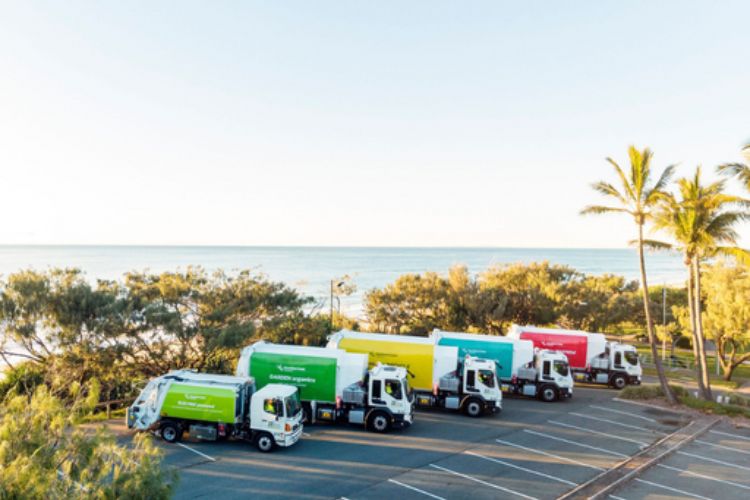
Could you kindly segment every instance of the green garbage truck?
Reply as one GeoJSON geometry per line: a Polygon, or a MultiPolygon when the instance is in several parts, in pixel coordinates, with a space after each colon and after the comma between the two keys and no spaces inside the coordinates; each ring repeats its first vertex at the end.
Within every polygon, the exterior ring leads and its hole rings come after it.
{"type": "Polygon", "coordinates": [[[275,446],[290,447],[300,439],[303,427],[298,391],[295,387],[281,384],[269,384],[257,391],[253,378],[245,377],[198,373],[192,370],[176,370],[150,380],[133,404],[127,409],[126,420],[128,428],[142,431],[155,430],[168,442],[179,442],[186,430],[192,438],[212,441],[232,438],[252,441],[261,452],[270,452],[275,446]]]}
{"type": "Polygon", "coordinates": [[[413,418],[413,396],[407,381],[407,374],[404,368],[379,364],[368,370],[368,355],[349,353],[340,349],[272,344],[263,340],[242,349],[235,375],[253,377],[260,388],[268,384],[281,383],[298,387],[306,420],[310,423],[322,422],[359,424],[374,432],[385,432],[395,427],[402,428],[411,425],[413,418]]]}

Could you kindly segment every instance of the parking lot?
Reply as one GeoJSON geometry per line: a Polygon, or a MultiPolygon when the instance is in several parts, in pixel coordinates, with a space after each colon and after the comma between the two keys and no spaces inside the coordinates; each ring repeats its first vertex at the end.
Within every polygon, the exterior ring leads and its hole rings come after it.
{"type": "MultiPolygon", "coordinates": [[[[616,400],[616,392],[607,389],[578,387],[572,400],[549,404],[527,399],[505,398],[503,413],[475,420],[452,412],[420,411],[412,428],[378,436],[355,426],[308,426],[302,441],[291,448],[264,455],[242,442],[212,443],[186,441],[177,445],[160,444],[166,451],[166,464],[181,469],[177,498],[281,498],[420,499],[501,498],[549,499],[558,497],[597,476],[687,424],[689,419],[683,415],[616,400]]],[[[750,430],[738,430],[723,422],[612,492],[613,499],[664,498],[747,498],[750,494],[750,430]]]]}

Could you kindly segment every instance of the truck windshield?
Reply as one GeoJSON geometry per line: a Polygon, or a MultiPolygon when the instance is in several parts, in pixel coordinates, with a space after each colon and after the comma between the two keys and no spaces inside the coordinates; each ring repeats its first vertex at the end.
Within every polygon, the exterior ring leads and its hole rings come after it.
{"type": "Polygon", "coordinates": [[[634,366],[638,366],[638,355],[636,352],[632,351],[624,351],[624,356],[628,363],[634,366]]]}
{"type": "Polygon", "coordinates": [[[300,403],[296,394],[295,395],[285,398],[285,402],[286,416],[289,417],[293,417],[297,415],[301,411],[301,407],[300,403]]]}
{"type": "Polygon", "coordinates": [[[479,370],[479,379],[483,385],[489,388],[495,388],[495,373],[490,370],[479,370]]]}
{"type": "Polygon", "coordinates": [[[555,372],[564,377],[568,376],[569,374],[569,366],[567,362],[565,361],[561,361],[555,360],[553,364],[555,372]]]}
{"type": "Polygon", "coordinates": [[[408,402],[409,401],[413,401],[413,391],[409,385],[407,378],[404,378],[402,381],[404,390],[404,394],[406,394],[408,402]]]}

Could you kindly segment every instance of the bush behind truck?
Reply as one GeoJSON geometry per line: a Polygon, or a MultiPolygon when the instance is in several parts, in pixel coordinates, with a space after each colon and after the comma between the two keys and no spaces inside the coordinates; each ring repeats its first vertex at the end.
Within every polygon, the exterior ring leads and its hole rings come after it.
{"type": "Polygon", "coordinates": [[[272,383],[257,391],[253,378],[197,373],[191,370],[177,370],[151,380],[128,410],[126,418],[128,428],[144,431],[157,429],[165,441],[172,442],[179,441],[186,430],[192,438],[214,441],[230,437],[251,440],[261,452],[267,452],[278,446],[287,447],[297,443],[302,433],[302,416],[296,387],[272,383]]]}

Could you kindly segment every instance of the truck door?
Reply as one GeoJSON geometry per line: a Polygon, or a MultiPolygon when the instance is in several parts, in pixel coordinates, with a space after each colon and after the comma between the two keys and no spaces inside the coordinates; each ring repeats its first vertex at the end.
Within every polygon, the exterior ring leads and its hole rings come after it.
{"type": "Polygon", "coordinates": [[[617,369],[623,369],[622,362],[622,354],[619,350],[615,352],[614,359],[614,368],[617,369]]]}
{"type": "Polygon", "coordinates": [[[543,369],[542,373],[544,381],[545,380],[553,380],[553,379],[551,375],[551,364],[550,360],[545,360],[543,364],[543,369]]]}

